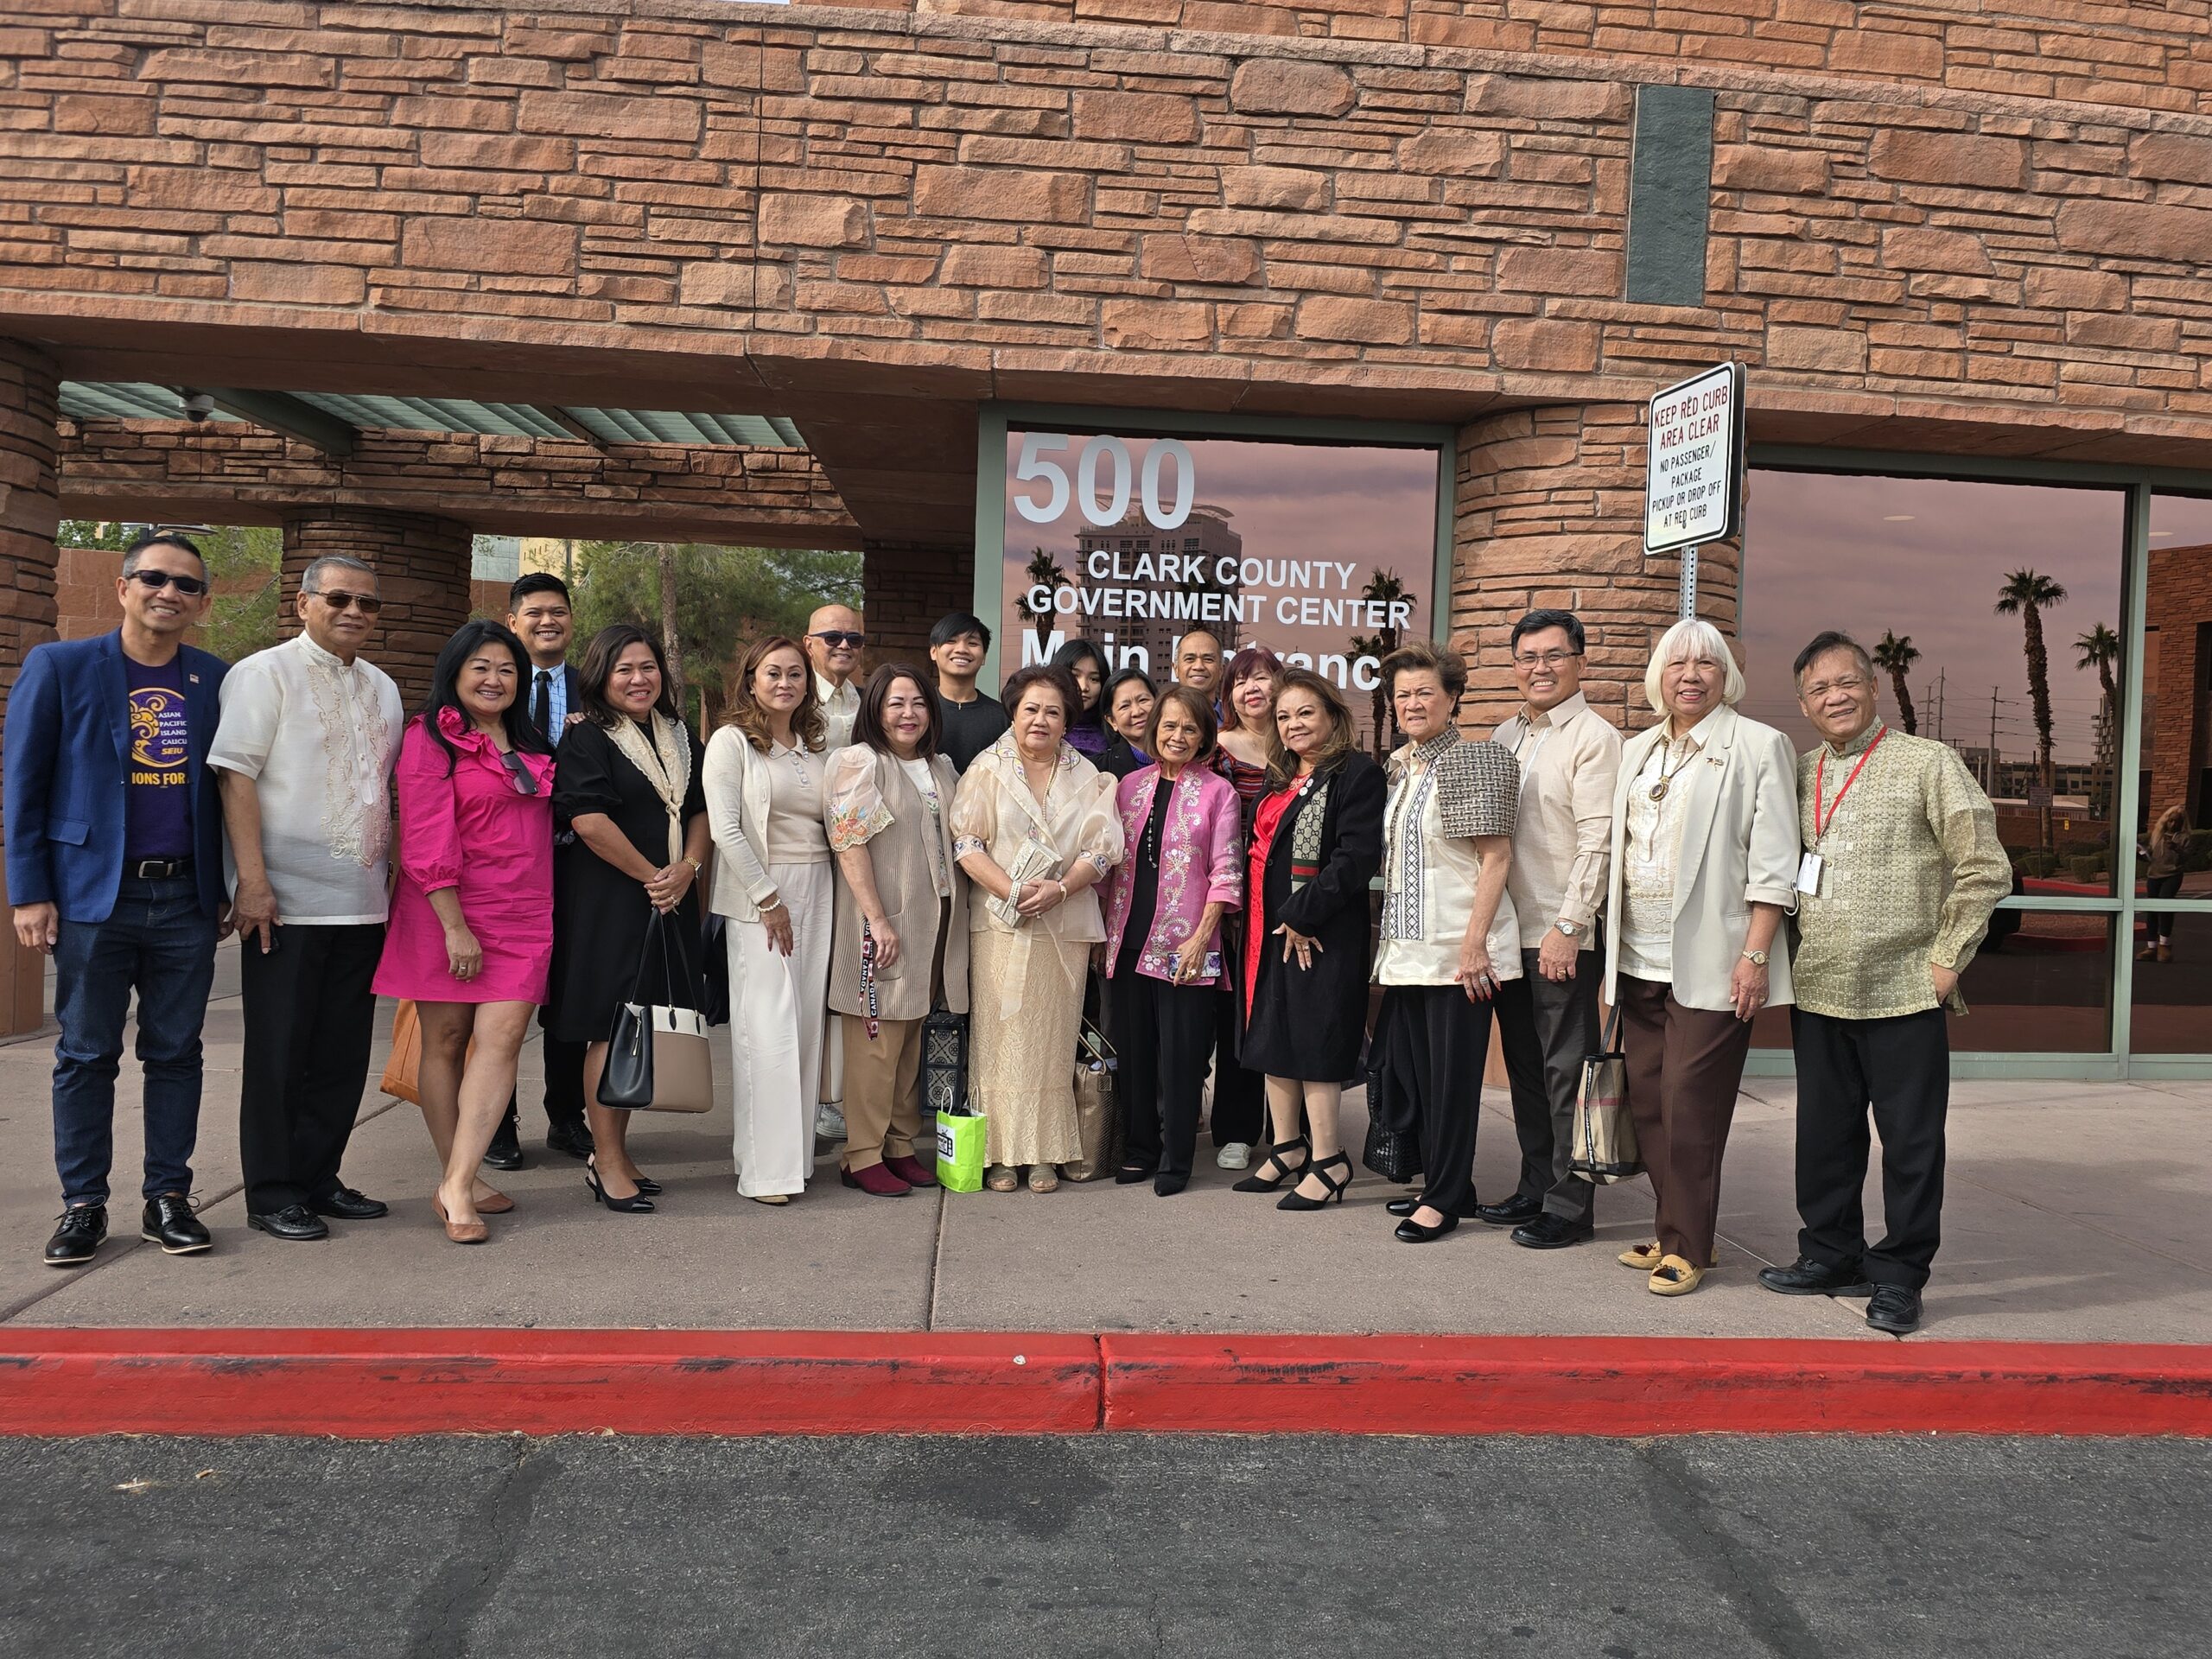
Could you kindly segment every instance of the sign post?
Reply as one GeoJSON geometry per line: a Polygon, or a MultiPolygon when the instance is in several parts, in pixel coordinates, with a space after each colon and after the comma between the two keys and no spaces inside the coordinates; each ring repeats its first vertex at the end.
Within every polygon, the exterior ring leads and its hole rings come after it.
{"type": "Polygon", "coordinates": [[[1695,616],[1699,551],[1701,543],[1739,534],[1745,456],[1744,371],[1740,364],[1731,362],[1700,372],[1654,394],[1649,404],[1644,545],[1647,555],[1681,550],[1681,559],[1679,614],[1684,620],[1695,616]]]}

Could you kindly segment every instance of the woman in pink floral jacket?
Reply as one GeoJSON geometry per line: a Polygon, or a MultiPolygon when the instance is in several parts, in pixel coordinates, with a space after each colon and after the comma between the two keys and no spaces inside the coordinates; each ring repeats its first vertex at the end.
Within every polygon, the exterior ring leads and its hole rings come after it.
{"type": "Polygon", "coordinates": [[[1216,718],[1205,698],[1185,687],[1172,685],[1160,695],[1142,748],[1156,760],[1121,781],[1116,798],[1128,854],[1109,878],[1103,951],[1127,1131],[1124,1162],[1116,1180],[1128,1185],[1150,1178],[1160,1197],[1180,1192],[1188,1182],[1223,967],[1219,924],[1224,913],[1241,906],[1243,886],[1238,798],[1232,785],[1209,765],[1218,737],[1216,718]]]}

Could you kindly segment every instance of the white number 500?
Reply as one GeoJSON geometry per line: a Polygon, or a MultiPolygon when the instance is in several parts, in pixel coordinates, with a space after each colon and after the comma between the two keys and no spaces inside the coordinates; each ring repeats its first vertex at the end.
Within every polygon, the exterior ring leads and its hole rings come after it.
{"type": "Polygon", "coordinates": [[[1016,493],[1013,503],[1022,518],[1037,524],[1059,520],[1073,500],[1089,524],[1101,528],[1118,523],[1127,510],[1134,483],[1139,486],[1145,520],[1159,530],[1173,530],[1186,522],[1195,500],[1195,474],[1188,446],[1173,438],[1152,442],[1140,469],[1134,467],[1127,442],[1118,436],[1097,435],[1089,439],[1072,483],[1064,466],[1050,457],[1066,450],[1072,440],[1066,435],[1025,433],[1014,474],[1023,484],[1044,481],[1047,493],[1040,503],[1030,494],[1016,493]],[[1161,470],[1169,459],[1174,461],[1174,499],[1167,503],[1161,500],[1161,470]],[[1101,471],[1106,472],[1104,499],[1101,500],[1101,471]]]}

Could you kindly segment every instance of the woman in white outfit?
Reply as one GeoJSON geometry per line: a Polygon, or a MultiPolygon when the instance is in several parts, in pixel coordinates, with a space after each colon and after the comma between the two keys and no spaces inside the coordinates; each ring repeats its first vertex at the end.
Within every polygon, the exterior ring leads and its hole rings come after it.
{"type": "Polygon", "coordinates": [[[804,1190],[812,1169],[814,1109],[820,1083],[827,980],[832,938],[834,880],[823,815],[823,723],[810,667],[798,644],[777,635],[755,643],[743,661],[731,718],[706,747],[703,782],[716,859],[712,908],[728,920],[734,1156],[741,1193],[764,1204],[782,1205],[804,1190]]]}

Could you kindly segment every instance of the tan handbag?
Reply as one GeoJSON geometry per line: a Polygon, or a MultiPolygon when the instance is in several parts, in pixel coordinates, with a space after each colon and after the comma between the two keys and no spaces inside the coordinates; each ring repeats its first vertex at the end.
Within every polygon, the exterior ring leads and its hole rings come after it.
{"type": "Polygon", "coordinates": [[[420,1106],[419,1077],[421,1044],[419,1016],[415,1001],[403,999],[397,1005],[393,1021],[391,1053],[378,1084],[383,1094],[420,1106]]]}
{"type": "Polygon", "coordinates": [[[682,932],[683,924],[656,912],[648,928],[631,1000],[617,1007],[597,1092],[598,1103],[608,1109],[702,1113],[713,1106],[713,1089],[707,1021],[696,1006],[703,1001],[682,932]],[[664,1001],[653,1001],[646,988],[655,944],[659,944],[664,978],[664,1001]],[[678,990],[688,992],[692,1007],[675,1001],[678,990]]]}
{"type": "Polygon", "coordinates": [[[1117,1169],[1125,1142],[1118,1096],[1116,1052],[1094,1025],[1086,1020],[1080,1026],[1073,1085],[1082,1157],[1062,1168],[1068,1179],[1079,1182],[1095,1180],[1117,1169]]]}
{"type": "Polygon", "coordinates": [[[1586,1057],[1573,1126],[1572,1165],[1573,1172],[1597,1184],[1613,1184],[1631,1179],[1644,1172],[1628,1096],[1624,1057],[1618,1046],[1619,1014],[1617,1008],[1608,1021],[1603,1041],[1604,1052],[1586,1057]]]}

